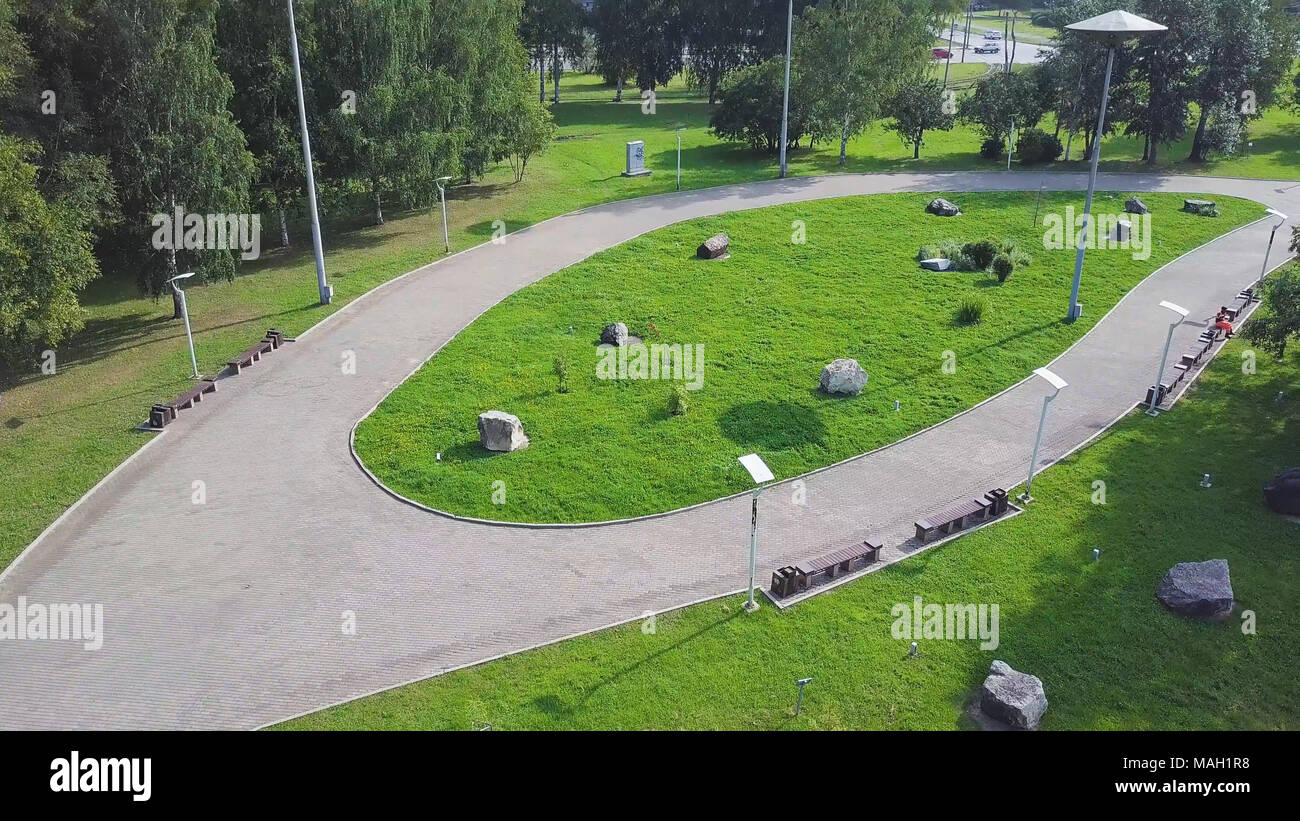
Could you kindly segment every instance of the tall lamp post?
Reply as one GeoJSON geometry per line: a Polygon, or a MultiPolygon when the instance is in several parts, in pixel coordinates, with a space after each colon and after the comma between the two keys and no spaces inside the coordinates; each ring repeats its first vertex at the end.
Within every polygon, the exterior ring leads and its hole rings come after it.
{"type": "Polygon", "coordinates": [[[1049,406],[1063,388],[1067,387],[1068,383],[1046,367],[1035,369],[1033,373],[1046,381],[1054,388],[1054,392],[1045,396],[1039,423],[1031,457],[1025,491],[1017,499],[1023,503],[1027,503],[1033,501],[1030,491],[1035,472],[1041,439],[1044,429],[1049,406]]]}
{"type": "Polygon", "coordinates": [[[787,45],[784,78],[784,90],[780,146],[779,177],[783,179],[787,177],[787,151],[788,117],[790,85],[792,32],[793,0],[789,0],[787,23],[787,45]]]}
{"type": "Polygon", "coordinates": [[[1272,208],[1267,208],[1266,211],[1269,215],[1279,218],[1273,226],[1271,231],[1264,261],[1257,286],[1257,290],[1261,287],[1267,272],[1268,263],[1272,245],[1276,234],[1278,230],[1288,219],[1287,215],[1272,208]]]}
{"type": "Polygon", "coordinates": [[[439,178],[435,181],[438,189],[441,206],[444,235],[445,253],[449,254],[450,250],[444,185],[451,180],[451,176],[444,176],[439,178]]]}
{"type": "Polygon", "coordinates": [[[1169,325],[1168,332],[1163,351],[1159,360],[1154,384],[1151,389],[1151,400],[1148,407],[1147,415],[1154,417],[1159,415],[1160,390],[1172,340],[1173,332],[1190,313],[1187,309],[1168,301],[1160,301],[1159,306],[1169,310],[1177,316],[1169,325]]]}
{"type": "Polygon", "coordinates": [[[320,305],[328,305],[332,300],[332,287],[327,283],[323,256],[310,144],[307,123],[293,5],[292,0],[287,0],[287,4],[290,26],[291,52],[300,121],[301,138],[303,151],[315,263],[317,274],[320,305]]]}
{"type": "Polygon", "coordinates": [[[758,500],[764,483],[772,481],[774,476],[770,469],[758,455],[751,453],[737,459],[746,468],[756,485],[752,493],[748,596],[745,609],[751,612],[757,610],[758,606],[754,596],[756,569],[758,500]]]}
{"type": "Polygon", "coordinates": [[[1079,237],[1072,287],[1066,320],[1072,322],[1078,319],[1082,312],[1082,307],[1079,303],[1079,295],[1087,235],[1091,227],[1091,210],[1098,168],[1100,148],[1104,128],[1115,49],[1124,42],[1144,35],[1168,30],[1165,26],[1121,10],[1117,10],[1069,25],[1065,28],[1108,46],[1105,76],[1096,132],[1091,160],[1083,224],[1079,237]]]}
{"type": "Polygon", "coordinates": [[[179,296],[181,311],[186,330],[193,370],[192,378],[199,379],[200,375],[198,371],[190,323],[188,316],[187,302],[184,290],[177,285],[177,281],[194,277],[194,272],[188,272],[169,279],[166,284],[170,285],[174,293],[179,296]]]}

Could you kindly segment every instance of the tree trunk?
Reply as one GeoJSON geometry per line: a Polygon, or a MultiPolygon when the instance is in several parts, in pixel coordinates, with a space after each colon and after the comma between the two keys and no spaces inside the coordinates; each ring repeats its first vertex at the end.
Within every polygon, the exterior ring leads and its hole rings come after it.
{"type": "Polygon", "coordinates": [[[553,93],[553,102],[558,103],[560,99],[559,92],[559,85],[561,69],[558,49],[558,45],[553,45],[552,50],[552,76],[554,92],[553,93]]]}
{"type": "Polygon", "coordinates": [[[172,288],[173,310],[173,315],[172,319],[178,320],[183,318],[182,304],[181,300],[182,298],[179,289],[173,284],[172,288]]]}
{"type": "Polygon", "coordinates": [[[375,225],[384,225],[384,219],[382,209],[382,202],[377,179],[372,181],[372,191],[375,208],[375,225]]]}
{"type": "Polygon", "coordinates": [[[711,75],[709,80],[708,103],[711,106],[716,104],[719,84],[719,78],[717,74],[711,75]]]}
{"type": "Polygon", "coordinates": [[[284,209],[280,209],[279,215],[281,247],[289,247],[290,241],[287,226],[286,214],[284,209]]]}
{"type": "Polygon", "coordinates": [[[914,143],[914,150],[913,159],[919,159],[919,152],[922,142],[924,130],[921,129],[916,132],[914,143]]]}
{"type": "Polygon", "coordinates": [[[616,83],[616,95],[614,99],[615,102],[622,102],[624,81],[620,75],[616,83]]]}
{"type": "Polygon", "coordinates": [[[839,160],[838,164],[842,167],[846,165],[846,157],[847,141],[849,137],[849,117],[846,113],[843,120],[839,160]]]}
{"type": "Polygon", "coordinates": [[[543,53],[539,53],[538,60],[539,86],[539,104],[545,104],[545,57],[543,53]]]}
{"type": "Polygon", "coordinates": [[[1188,159],[1192,162],[1205,162],[1204,136],[1209,114],[1208,106],[1202,103],[1200,116],[1192,147],[1191,153],[1188,159]]]}
{"type": "Polygon", "coordinates": [[[1141,161],[1149,164],[1149,160],[1151,147],[1151,141],[1149,132],[1146,133],[1144,140],[1144,146],[1141,161]]]}

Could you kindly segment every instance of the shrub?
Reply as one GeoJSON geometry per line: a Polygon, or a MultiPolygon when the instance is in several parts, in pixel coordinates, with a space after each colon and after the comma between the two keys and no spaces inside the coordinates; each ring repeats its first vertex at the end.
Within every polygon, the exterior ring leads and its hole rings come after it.
{"type": "Polygon", "coordinates": [[[1000,139],[985,139],[981,145],[980,151],[980,155],[987,159],[1000,159],[1003,155],[1003,141],[1000,139]]]}
{"type": "Polygon", "coordinates": [[[1031,164],[1053,162],[1060,157],[1063,152],[1063,146],[1058,138],[1039,129],[1027,129],[1020,134],[1016,149],[1017,154],[1022,164],[1031,164]]]}
{"type": "Polygon", "coordinates": [[[684,415],[688,410],[690,403],[690,397],[684,386],[677,384],[673,384],[670,388],[668,400],[668,411],[670,415],[677,416],[684,415]]]}
{"type": "Polygon", "coordinates": [[[968,296],[962,300],[957,311],[957,319],[960,324],[971,325],[979,323],[982,319],[986,306],[985,300],[975,296],[968,296]]]}
{"type": "Polygon", "coordinates": [[[976,268],[980,270],[986,270],[1000,250],[997,244],[987,239],[974,242],[969,242],[962,246],[961,251],[972,260],[976,268]]]}
{"type": "Polygon", "coordinates": [[[1032,257],[1026,252],[1016,249],[1009,254],[1015,268],[1025,267],[1032,263],[1032,257]]]}
{"type": "Polygon", "coordinates": [[[1005,253],[1000,253],[994,259],[992,263],[992,270],[1000,282],[1005,282],[1013,271],[1015,266],[1011,256],[1005,253]]]}
{"type": "Polygon", "coordinates": [[[568,392],[567,383],[567,379],[570,367],[570,363],[567,357],[562,356],[558,356],[554,359],[553,370],[558,380],[558,392],[563,394],[568,392]]]}

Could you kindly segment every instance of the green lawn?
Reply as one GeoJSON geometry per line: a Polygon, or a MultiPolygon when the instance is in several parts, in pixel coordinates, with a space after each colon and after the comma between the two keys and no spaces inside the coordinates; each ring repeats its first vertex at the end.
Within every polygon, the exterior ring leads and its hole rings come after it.
{"type": "MultiPolygon", "coordinates": [[[[177,394],[186,384],[189,364],[183,327],[170,319],[170,304],[139,297],[133,271],[123,271],[95,283],[83,298],[89,320],[85,331],[58,349],[59,370],[55,377],[28,376],[16,384],[0,385],[0,567],[6,566],[39,532],[149,437],[134,431],[152,403],[177,394]]],[[[550,151],[533,161],[523,182],[514,185],[508,169],[497,169],[476,184],[450,189],[449,214],[453,249],[488,239],[494,219],[504,219],[511,230],[594,203],[673,190],[676,123],[685,123],[682,186],[692,188],[775,177],[775,158],[716,141],[707,134],[708,106],[677,81],[660,91],[655,115],[643,115],[634,88],[622,106],[611,104],[612,91],[590,76],[568,74],[563,78],[562,103],[554,109],[560,132],[550,151]],[[644,138],[653,177],[622,178],[623,143],[644,138]]],[[[295,222],[293,248],[268,250],[235,281],[192,287],[190,301],[200,368],[209,374],[273,325],[296,334],[378,284],[441,255],[440,225],[430,210],[400,211],[389,207],[387,225],[378,228],[335,214],[324,227],[327,269],[335,289],[335,306],[316,307],[315,275],[305,227],[295,222]]],[[[930,135],[917,162],[894,134],[878,126],[850,143],[848,171],[996,169],[999,163],[978,158],[979,136],[966,128],[930,135]]],[[[1251,127],[1255,145],[1248,155],[1195,166],[1174,163],[1160,168],[1167,171],[1293,179],[1300,164],[1300,120],[1293,114],[1272,110],[1251,127]]],[[[791,152],[791,174],[801,175],[837,172],[837,145],[791,152]]],[[[1138,141],[1111,139],[1104,144],[1104,169],[1133,170],[1141,148],[1138,141]]],[[[1180,145],[1165,156],[1185,158],[1188,146],[1180,145]]],[[[1057,166],[1064,171],[1084,168],[1078,161],[1057,166]]]]}
{"type": "MultiPolygon", "coordinates": [[[[363,461],[388,487],[437,509],[482,518],[538,522],[599,521],[660,512],[740,492],[752,484],[735,458],[756,450],[783,479],[896,441],[970,407],[1047,363],[1092,326],[1122,295],[1159,265],[1264,212],[1257,203],[1216,197],[1224,216],[1214,220],[1182,213],[1182,194],[1142,195],[1153,210],[1154,250],[1146,261],[1120,250],[1097,252],[1086,286],[1087,321],[1065,324],[1061,318],[1075,256],[1073,247],[1044,251],[1042,223],[1034,221],[1034,193],[945,194],[961,204],[964,216],[951,220],[924,214],[929,193],[843,198],[746,211],[672,225],[604,252],[515,293],[472,324],[384,402],[356,431],[356,448],[363,461]],[[596,342],[605,323],[623,321],[648,342],[703,346],[702,377],[686,414],[672,417],[667,410],[669,381],[599,378],[596,342]],[[918,246],[950,237],[968,240],[1012,237],[1035,261],[1002,284],[987,273],[926,273],[914,262],[918,246]],[[527,450],[491,455],[478,444],[476,415],[493,408],[518,415],[533,443],[527,450]],[[842,356],[856,358],[871,377],[860,397],[832,399],[816,390],[822,365],[842,356]],[[697,243],[719,231],[732,237],[732,258],[706,263],[693,258],[697,243]],[[988,303],[982,323],[965,327],[954,318],[960,302],[972,296],[988,303]],[[569,392],[560,395],[552,366],[557,355],[570,361],[569,392]],[[791,226],[796,219],[806,224],[807,243],[793,244],[791,226]],[[941,367],[945,350],[956,354],[956,373],[948,375],[941,367]],[[494,504],[495,482],[505,481],[506,503],[494,504]]],[[[1072,192],[1043,195],[1041,213],[1082,212],[1082,197],[1072,192]]],[[[1125,194],[1101,193],[1095,204],[1098,213],[1120,212],[1125,194]]]]}
{"type": "Polygon", "coordinates": [[[1300,525],[1275,516],[1262,506],[1260,484],[1281,468],[1300,464],[1300,353],[1291,353],[1285,366],[1260,355],[1255,376],[1240,373],[1242,342],[1233,341],[1183,404],[1154,420],[1136,413],[1084,451],[1043,473],[1035,482],[1036,502],[1026,514],[972,534],[782,612],[770,606],[746,615],[737,596],[662,615],[649,634],[637,622],[360,699],[279,726],[290,729],[570,729],[943,729],[972,727],[962,710],[995,657],[1042,678],[1050,704],[1043,729],[1297,729],[1300,725],[1300,691],[1294,686],[1300,661],[1300,626],[1293,617],[1300,574],[1300,525]],[[1239,607],[1256,613],[1257,635],[1244,635],[1237,616],[1219,625],[1187,621],[1164,612],[1153,597],[1159,578],[1177,561],[1227,558],[1239,607]],[[919,657],[907,658],[907,641],[891,638],[891,607],[918,594],[928,603],[998,603],[1000,647],[982,652],[975,641],[922,641],[919,657]],[[812,675],[801,716],[794,718],[795,679],[812,675]],[[1106,505],[1092,505],[1095,480],[1106,482],[1106,505]],[[1214,487],[1202,490],[1197,479],[1209,471],[1214,487]],[[1090,561],[1093,548],[1103,550],[1099,564],[1090,561]]]}

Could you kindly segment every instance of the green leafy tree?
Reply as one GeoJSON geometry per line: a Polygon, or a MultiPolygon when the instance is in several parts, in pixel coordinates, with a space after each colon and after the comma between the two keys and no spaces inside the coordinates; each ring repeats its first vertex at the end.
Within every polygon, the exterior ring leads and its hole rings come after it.
{"type": "Polygon", "coordinates": [[[1213,6],[1211,0],[1139,0],[1136,10],[1140,15],[1166,26],[1168,30],[1142,39],[1135,49],[1133,63],[1135,97],[1125,133],[1144,139],[1143,161],[1153,166],[1157,161],[1160,147],[1181,139],[1186,133],[1191,114],[1191,104],[1195,96],[1194,75],[1198,65],[1204,57],[1205,44],[1209,34],[1213,6]]]}
{"type": "Polygon", "coordinates": [[[1018,130],[1036,126],[1045,112],[1046,105],[1031,72],[995,72],[982,77],[975,87],[974,93],[962,100],[958,110],[960,118],[977,126],[987,140],[1000,142],[1005,140],[1013,123],[1018,130]]]}
{"type": "Polygon", "coordinates": [[[641,90],[653,90],[671,80],[684,66],[683,57],[686,41],[686,33],[681,0],[625,0],[622,11],[634,21],[636,33],[630,41],[636,83],[641,90]]]}
{"type": "Polygon", "coordinates": [[[893,119],[885,126],[899,135],[905,145],[913,149],[913,158],[918,159],[926,131],[947,131],[952,129],[956,121],[955,110],[950,110],[942,82],[936,78],[917,77],[913,81],[903,83],[896,94],[885,105],[885,114],[893,119]]]}
{"type": "Polygon", "coordinates": [[[554,138],[555,128],[551,112],[524,95],[518,95],[506,117],[504,144],[513,173],[515,182],[521,181],[531,158],[545,151],[554,138]]]}
{"type": "MultiPolygon", "coordinates": [[[[710,116],[711,131],[720,139],[747,143],[753,149],[774,153],[779,150],[784,82],[784,59],[773,58],[759,64],[742,68],[729,74],[722,88],[720,103],[710,116]]],[[[788,137],[791,146],[796,146],[809,129],[810,113],[801,73],[792,69],[788,137]]]]}
{"type": "Polygon", "coordinates": [[[685,7],[685,32],[689,55],[687,59],[688,77],[693,87],[707,91],[709,105],[716,103],[722,80],[726,73],[745,64],[749,31],[749,14],[753,6],[753,0],[683,0],[685,7]]]}
{"type": "Polygon", "coordinates": [[[639,29],[634,19],[624,12],[624,0],[597,0],[590,16],[595,38],[595,60],[605,82],[616,87],[614,102],[621,102],[625,83],[635,78],[637,69],[635,40],[639,35],[639,29]]]}
{"type": "MultiPolygon", "coordinates": [[[[1280,358],[1284,357],[1289,342],[1300,335],[1300,265],[1292,264],[1265,281],[1262,298],[1263,311],[1251,317],[1243,330],[1243,336],[1252,344],[1280,358]]],[[[1293,252],[1300,245],[1293,242],[1293,252]]]]}
{"type": "Polygon", "coordinates": [[[519,36],[533,56],[539,70],[539,101],[545,102],[545,66],[550,62],[553,85],[553,102],[560,102],[559,83],[565,59],[576,62],[583,56],[586,45],[585,33],[587,24],[586,12],[578,0],[526,0],[519,26],[519,36]]]}
{"type": "Polygon", "coordinates": [[[1195,162],[1206,162],[1216,142],[1221,145],[1223,141],[1209,136],[1210,119],[1216,110],[1231,117],[1244,92],[1251,92],[1257,97],[1267,81],[1262,71],[1268,63],[1270,5],[1264,0],[1217,0],[1211,17],[1203,65],[1194,83],[1196,98],[1200,111],[1189,160],[1195,162]],[[1231,108],[1222,107],[1227,101],[1231,108]]]}

